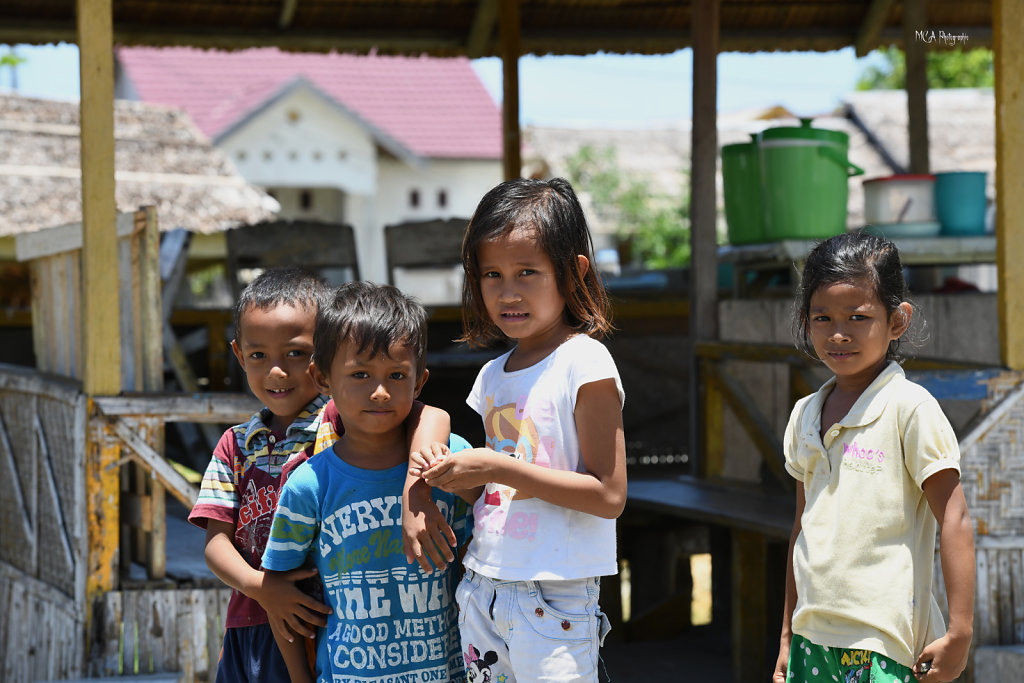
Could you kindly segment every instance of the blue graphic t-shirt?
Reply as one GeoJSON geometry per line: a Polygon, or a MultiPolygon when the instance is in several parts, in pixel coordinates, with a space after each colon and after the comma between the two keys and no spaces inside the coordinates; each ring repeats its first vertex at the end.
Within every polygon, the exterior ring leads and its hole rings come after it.
{"type": "MultiPolygon", "coordinates": [[[[407,564],[402,549],[401,496],[407,465],[376,471],[352,467],[327,448],[296,469],[283,486],[263,560],[264,568],[281,571],[297,568],[311,555],[323,583],[326,602],[334,610],[318,637],[317,662],[318,681],[332,683],[382,683],[461,682],[465,680],[455,603],[453,571],[448,570],[425,575],[416,563],[407,564]]],[[[460,546],[465,543],[472,526],[467,524],[468,506],[458,497],[434,488],[433,498],[456,534],[460,546]]]]}

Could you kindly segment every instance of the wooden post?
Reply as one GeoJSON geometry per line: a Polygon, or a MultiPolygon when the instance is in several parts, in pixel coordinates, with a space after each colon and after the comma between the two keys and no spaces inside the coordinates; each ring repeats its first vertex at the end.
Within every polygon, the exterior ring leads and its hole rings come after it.
{"type": "Polygon", "coordinates": [[[903,0],[902,26],[903,30],[903,43],[906,61],[906,85],[908,114],[909,172],[915,174],[928,174],[930,169],[927,100],[928,83],[927,78],[927,45],[922,41],[917,40],[915,32],[927,29],[927,19],[926,0],[903,0]]]}
{"type": "Polygon", "coordinates": [[[503,73],[503,93],[502,112],[504,176],[506,180],[519,178],[522,172],[521,153],[518,61],[520,56],[521,29],[520,12],[520,0],[501,0],[500,9],[499,34],[503,73]]]}
{"type": "MultiPolygon", "coordinates": [[[[76,0],[78,41],[80,52],[82,205],[83,219],[82,282],[83,320],[83,384],[90,401],[93,396],[118,394],[121,389],[121,367],[119,330],[118,259],[114,173],[112,0],[76,0]]],[[[87,449],[86,482],[89,556],[87,566],[86,601],[86,629],[91,634],[94,606],[102,593],[116,587],[119,520],[118,469],[112,466],[119,458],[119,449],[115,441],[106,437],[101,429],[90,429],[87,449]]]]}
{"type": "MultiPolygon", "coordinates": [[[[719,0],[696,0],[692,5],[691,29],[693,50],[693,63],[691,149],[691,190],[690,223],[691,236],[689,337],[691,345],[691,377],[700,377],[698,359],[692,349],[698,342],[718,339],[716,195],[717,137],[717,62],[720,16],[719,0]]],[[[691,440],[690,451],[699,471],[704,444],[700,443],[700,393],[695,381],[691,387],[690,428],[691,440]]]]}
{"type": "Polygon", "coordinates": [[[1024,286],[1024,231],[1019,229],[1024,219],[1024,93],[1021,89],[1021,75],[1024,71],[1024,52],[1019,48],[1020,36],[1024,34],[1024,6],[1016,0],[995,0],[992,7],[994,40],[996,123],[996,164],[995,171],[999,330],[1002,363],[1013,370],[1024,370],[1024,301],[1019,294],[1024,286]]]}
{"type": "Polygon", "coordinates": [[[753,683],[767,679],[767,672],[765,667],[767,634],[766,603],[767,547],[766,538],[758,533],[733,529],[731,533],[732,553],[732,660],[734,680],[738,683],[753,683]]]}

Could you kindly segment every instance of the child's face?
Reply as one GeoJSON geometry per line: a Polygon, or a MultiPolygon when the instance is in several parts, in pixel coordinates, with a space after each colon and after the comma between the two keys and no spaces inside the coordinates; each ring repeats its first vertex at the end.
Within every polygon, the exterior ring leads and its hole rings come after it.
{"type": "Polygon", "coordinates": [[[490,318],[505,335],[518,341],[521,348],[554,340],[556,345],[562,341],[568,329],[563,317],[566,302],[559,290],[553,263],[547,254],[541,247],[534,232],[527,230],[515,230],[505,236],[484,242],[479,246],[478,257],[481,276],[480,286],[483,302],[490,318]]]}
{"type": "Polygon", "coordinates": [[[253,393],[273,414],[271,429],[282,432],[319,392],[308,371],[312,350],[316,311],[306,306],[294,306],[283,304],[266,309],[252,307],[242,313],[239,325],[239,339],[232,340],[232,348],[245,373],[249,386],[253,393]]]}
{"type": "Polygon", "coordinates": [[[817,355],[840,380],[860,380],[867,385],[875,378],[884,366],[890,341],[899,338],[909,326],[912,309],[906,301],[890,315],[869,283],[834,283],[820,287],[811,295],[808,319],[808,332],[817,355]]]}
{"type": "Polygon", "coordinates": [[[417,374],[416,358],[410,345],[394,343],[385,354],[372,355],[368,349],[358,353],[356,344],[344,340],[339,347],[330,367],[324,372],[314,364],[311,369],[313,376],[320,386],[320,390],[332,396],[348,437],[365,436],[386,436],[399,429],[403,429],[403,424],[427,378],[428,371],[417,374]]]}

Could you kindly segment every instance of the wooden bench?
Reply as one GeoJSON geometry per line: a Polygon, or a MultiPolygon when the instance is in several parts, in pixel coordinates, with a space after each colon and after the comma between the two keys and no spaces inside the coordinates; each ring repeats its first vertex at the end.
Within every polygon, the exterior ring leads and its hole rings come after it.
{"type": "MultiPolygon", "coordinates": [[[[633,527],[651,523],[652,516],[668,523],[690,522],[710,527],[713,580],[714,619],[729,620],[734,677],[738,682],[767,680],[777,653],[776,638],[780,627],[785,585],[785,560],[795,512],[795,497],[791,494],[770,492],[757,485],[734,482],[709,481],[683,475],[664,477],[632,477],[628,485],[627,512],[620,535],[631,534],[633,527]]],[[[688,609],[688,595],[679,596],[667,595],[670,605],[660,613],[679,624],[679,610],[688,609]]],[[[658,561],[656,554],[647,553],[643,560],[658,561]]],[[[656,626],[667,622],[655,619],[656,626]]]]}

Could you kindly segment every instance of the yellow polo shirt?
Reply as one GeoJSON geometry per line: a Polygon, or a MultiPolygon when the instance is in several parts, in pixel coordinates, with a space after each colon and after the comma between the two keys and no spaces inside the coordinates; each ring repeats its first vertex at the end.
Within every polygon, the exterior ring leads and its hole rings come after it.
{"type": "Polygon", "coordinates": [[[860,397],[840,423],[830,426],[822,440],[820,426],[822,405],[834,385],[834,378],[796,404],[789,420],[785,442],[786,469],[805,486],[806,503],[793,560],[798,597],[792,620],[793,631],[819,645],[874,651],[909,667],[926,644],[945,632],[944,620],[932,593],[936,523],[921,486],[933,473],[949,468],[960,471],[957,437],[936,400],[922,387],[906,379],[903,368],[891,361],[860,397]]]}

